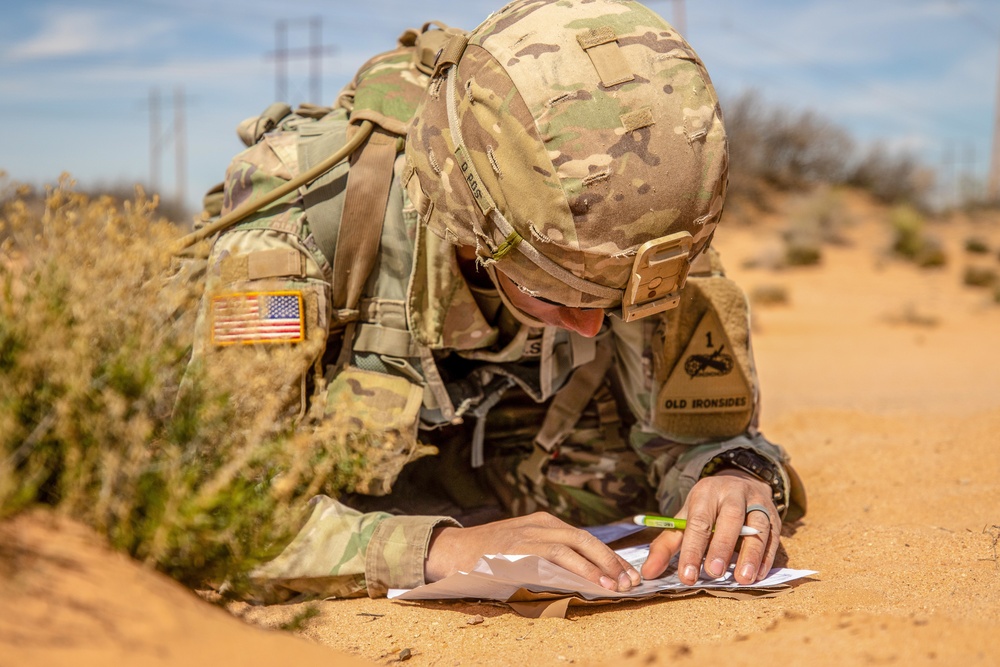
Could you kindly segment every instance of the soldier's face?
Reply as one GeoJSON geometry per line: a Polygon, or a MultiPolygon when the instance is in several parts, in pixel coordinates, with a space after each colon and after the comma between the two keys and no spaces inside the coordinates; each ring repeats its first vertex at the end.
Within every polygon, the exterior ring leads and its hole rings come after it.
{"type": "Polygon", "coordinates": [[[586,337],[593,337],[599,332],[603,323],[605,313],[603,309],[595,309],[573,308],[559,305],[533,297],[521,291],[516,284],[504,275],[501,271],[497,270],[495,274],[499,286],[512,304],[526,314],[546,324],[574,331],[586,337]]]}

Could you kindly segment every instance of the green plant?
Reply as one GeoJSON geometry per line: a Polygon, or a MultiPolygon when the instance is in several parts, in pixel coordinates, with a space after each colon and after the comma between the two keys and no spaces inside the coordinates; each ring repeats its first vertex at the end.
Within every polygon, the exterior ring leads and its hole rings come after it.
{"type": "Polygon", "coordinates": [[[963,284],[976,287],[989,287],[998,284],[998,274],[996,270],[988,267],[970,266],[965,268],[963,275],[963,284]]]}
{"type": "Polygon", "coordinates": [[[985,254],[989,253],[989,247],[986,241],[979,237],[970,237],[965,240],[964,247],[967,252],[975,254],[985,254]]]}
{"type": "Polygon", "coordinates": [[[279,626],[281,630],[292,632],[298,632],[304,629],[310,620],[320,615],[321,613],[318,607],[314,605],[307,605],[304,609],[296,613],[293,618],[279,626]]]}
{"type": "Polygon", "coordinates": [[[278,401],[241,405],[229,388],[250,386],[266,372],[260,364],[281,363],[281,354],[296,354],[295,349],[211,368],[187,367],[200,282],[185,279],[198,271],[181,272],[170,282],[172,259],[166,251],[180,232],[156,213],[156,203],[137,191],[135,200],[121,204],[107,197],[92,199],[74,191],[67,177],[49,191],[40,209],[14,193],[0,204],[0,518],[37,504],[47,504],[88,524],[107,536],[112,545],[191,585],[229,580],[238,592],[244,573],[283,546],[309,496],[321,492],[335,495],[365,477],[365,443],[336,431],[293,433],[281,418],[278,401]]]}
{"type": "Polygon", "coordinates": [[[937,267],[946,264],[947,257],[939,241],[926,233],[924,216],[911,206],[907,205],[901,205],[894,208],[890,213],[889,222],[893,232],[893,242],[892,249],[894,253],[903,258],[912,261],[922,267],[937,267]]]}
{"type": "Polygon", "coordinates": [[[788,289],[783,285],[770,284],[766,285],[759,285],[752,289],[749,297],[752,304],[761,306],[780,305],[784,305],[789,303],[789,298],[788,289]]]}
{"type": "Polygon", "coordinates": [[[801,198],[794,207],[789,216],[790,221],[782,235],[785,245],[785,264],[792,266],[802,266],[818,264],[822,260],[823,244],[843,245],[847,243],[845,231],[852,221],[844,204],[842,194],[836,189],[826,186],[820,186],[801,198]]]}
{"type": "Polygon", "coordinates": [[[820,263],[822,259],[822,249],[818,242],[813,238],[798,236],[786,237],[785,260],[788,266],[807,266],[816,265],[820,263]]]}

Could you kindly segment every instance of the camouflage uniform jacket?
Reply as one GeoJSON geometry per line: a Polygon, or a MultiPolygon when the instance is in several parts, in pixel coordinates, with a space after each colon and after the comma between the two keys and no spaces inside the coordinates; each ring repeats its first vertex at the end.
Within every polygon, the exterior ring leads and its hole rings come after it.
{"type": "MultiPolygon", "coordinates": [[[[725,464],[724,453],[749,450],[773,464],[791,504],[797,503],[784,452],[755,432],[758,392],[750,344],[748,306],[742,291],[724,276],[717,257],[707,252],[693,270],[677,310],[627,324],[612,314],[595,340],[555,328],[520,325],[492,289],[473,286],[463,276],[453,244],[427,231],[407,190],[413,170],[404,153],[397,154],[378,256],[355,313],[346,314],[332,308],[332,255],[317,242],[329,190],[349,177],[349,165],[341,164],[303,193],[294,193],[217,238],[211,250],[206,290],[196,327],[195,360],[236,348],[275,355],[276,342],[293,351],[270,378],[270,393],[289,405],[289,412],[306,430],[322,423],[370,436],[368,474],[353,491],[372,496],[388,495],[405,464],[437,451],[434,428],[464,422],[476,425],[471,435],[473,466],[487,465],[496,449],[511,454],[491,486],[511,513],[545,509],[578,523],[613,519],[641,509],[676,513],[696,480],[725,464]],[[248,300],[264,303],[293,323],[292,329],[248,334],[235,330],[226,312],[248,300]],[[507,396],[527,396],[544,409],[536,422],[515,418],[521,431],[485,428],[488,415],[504,416],[507,396]],[[520,439],[520,446],[506,450],[503,445],[520,439]],[[525,421],[540,427],[524,433],[525,421]]],[[[384,595],[389,588],[409,588],[423,583],[427,546],[436,525],[459,525],[448,516],[412,516],[356,511],[330,498],[318,496],[305,525],[281,555],[254,571],[261,598],[274,601],[298,593],[326,596],[384,595]]],[[[223,213],[305,171],[327,136],[347,133],[347,111],[340,109],[315,122],[291,115],[268,133],[260,133],[227,170],[223,213]]]]}

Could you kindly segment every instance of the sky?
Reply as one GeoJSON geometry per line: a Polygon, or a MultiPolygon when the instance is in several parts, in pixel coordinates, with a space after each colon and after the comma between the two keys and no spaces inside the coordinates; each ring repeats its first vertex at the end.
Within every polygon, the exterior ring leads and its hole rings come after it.
{"type": "MultiPolygon", "coordinates": [[[[39,185],[54,182],[66,171],[86,188],[156,182],[165,197],[181,196],[195,210],[204,191],[222,179],[229,160],[243,147],[235,133],[237,123],[266,109],[276,96],[276,21],[286,20],[289,49],[310,47],[310,18],[322,24],[321,102],[328,104],[368,57],[393,47],[400,32],[433,19],[471,30],[504,0],[42,0],[28,2],[0,1],[0,168],[14,181],[39,185]],[[160,132],[152,137],[153,115],[158,109],[160,132]],[[184,149],[178,171],[177,147],[184,149]],[[151,104],[157,90],[160,104],[151,104]]],[[[686,0],[650,0],[646,4],[677,24],[704,61],[724,102],[752,89],[766,104],[795,112],[812,110],[847,130],[862,148],[878,141],[894,150],[910,151],[938,173],[938,196],[949,198],[962,174],[984,181],[989,168],[1000,65],[1000,3],[995,0],[686,0]]],[[[299,56],[288,61],[288,103],[311,101],[310,59],[299,56]]]]}

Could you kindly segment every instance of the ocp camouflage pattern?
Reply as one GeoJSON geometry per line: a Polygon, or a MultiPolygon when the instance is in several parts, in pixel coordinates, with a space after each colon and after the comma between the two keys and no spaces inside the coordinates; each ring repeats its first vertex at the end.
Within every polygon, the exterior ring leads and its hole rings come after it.
{"type": "MultiPolygon", "coordinates": [[[[629,279],[635,251],[643,242],[679,231],[689,231],[694,238],[693,257],[708,245],[722,209],[727,181],[727,143],[717,98],[701,61],[687,43],[659,16],[637,3],[625,1],[569,2],[562,0],[527,0],[510,4],[475,30],[457,67],[456,118],[469,155],[482,184],[523,240],[575,275],[610,287],[623,288],[629,279]],[[611,29],[620,53],[633,75],[632,80],[606,87],[578,37],[611,29]]],[[[410,131],[408,151],[427,201],[422,204],[430,231],[453,242],[475,246],[485,262],[492,261],[505,238],[472,197],[451,133],[445,76],[435,79],[410,131]]],[[[556,281],[519,252],[507,252],[497,266],[526,291],[569,306],[614,307],[617,303],[576,291],[556,281]]]]}
{"type": "MultiPolygon", "coordinates": [[[[399,219],[385,219],[380,260],[359,305],[358,328],[331,332],[331,267],[312,234],[317,225],[341,223],[316,217],[297,191],[217,238],[210,257],[208,290],[298,289],[308,296],[308,341],[275,375],[273,392],[287,397],[302,429],[317,437],[333,426],[368,440],[366,473],[351,490],[361,512],[323,495],[315,500],[304,528],[279,557],[255,571],[259,600],[276,601],[299,593],[318,596],[384,595],[387,588],[419,585],[432,528],[457,523],[443,512],[427,511],[421,516],[391,516],[366,502],[414,513],[421,496],[399,478],[418,465],[438,463],[436,484],[462,507],[475,505],[485,486],[512,516],[544,509],[576,525],[601,523],[645,510],[676,511],[710,457],[730,447],[749,447],[780,464],[786,453],[755,433],[755,408],[710,425],[711,416],[670,422],[657,413],[657,392],[705,310],[723,307],[738,359],[754,382],[746,314],[727,296],[738,289],[722,277],[720,267],[672,313],[629,323],[610,316],[603,336],[614,345],[612,370],[589,399],[578,421],[552,452],[534,442],[553,395],[594,350],[578,335],[523,325],[499,303],[497,292],[468,284],[457,265],[455,243],[469,244],[528,291],[566,305],[617,306],[567,288],[516,252],[494,257],[504,239],[477,206],[456,161],[447,116],[446,74],[431,79],[413,66],[413,50],[402,47],[368,62],[321,123],[353,123],[366,118],[408,132],[404,160],[397,160],[396,178],[407,187],[390,191],[399,219]],[[249,254],[289,247],[305,257],[302,274],[252,281],[243,268],[249,254]],[[474,471],[468,461],[472,436],[481,419],[485,436],[485,466],[474,471]],[[428,93],[412,125],[404,124],[423,86],[428,93]],[[411,266],[405,290],[383,283],[411,266]],[[491,410],[479,410],[499,383],[505,391],[491,410]],[[314,393],[301,405],[308,374],[313,374],[314,393]],[[336,343],[350,332],[347,355],[337,355],[336,343]]],[[[491,195],[524,240],[581,277],[609,286],[624,287],[638,244],[683,229],[693,234],[697,252],[707,247],[722,208],[727,172],[726,140],[715,95],[701,62],[680,36],[652,12],[629,0],[522,0],[507,6],[474,31],[457,67],[458,116],[468,152],[491,195]],[[614,31],[614,46],[629,65],[632,80],[607,86],[578,37],[606,33],[614,31]]],[[[300,144],[316,127],[308,116],[292,114],[235,159],[226,176],[224,213],[271,191],[302,171],[300,144]]],[[[203,304],[195,360],[234,351],[206,349],[203,304]]]]}

